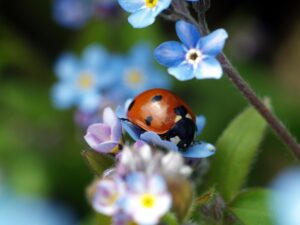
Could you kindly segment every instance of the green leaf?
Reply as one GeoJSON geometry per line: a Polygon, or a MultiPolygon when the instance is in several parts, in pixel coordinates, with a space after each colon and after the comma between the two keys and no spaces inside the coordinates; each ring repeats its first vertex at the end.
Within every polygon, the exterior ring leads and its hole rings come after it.
{"type": "Polygon", "coordinates": [[[243,224],[248,225],[272,225],[272,219],[271,214],[269,211],[267,202],[269,197],[271,193],[269,190],[263,189],[251,189],[253,190],[248,190],[240,193],[229,205],[230,210],[243,224]]]}
{"type": "Polygon", "coordinates": [[[212,186],[216,185],[216,189],[219,191],[226,202],[230,201],[240,190],[249,172],[251,164],[258,150],[259,145],[263,138],[266,128],[266,122],[254,108],[249,107],[232,121],[216,143],[217,151],[216,155],[212,158],[212,164],[208,176],[208,185],[212,186]]]}
{"type": "Polygon", "coordinates": [[[99,176],[103,176],[102,175],[105,170],[110,168],[113,167],[114,163],[114,159],[111,157],[105,154],[102,154],[92,150],[84,150],[82,153],[82,155],[91,171],[95,173],[95,175],[99,176]]]}
{"type": "Polygon", "coordinates": [[[97,214],[97,225],[110,225],[112,224],[112,220],[111,217],[106,216],[102,214],[97,214]]]}
{"type": "Polygon", "coordinates": [[[168,183],[168,188],[172,196],[172,204],[173,210],[179,222],[183,222],[188,216],[191,211],[193,202],[193,192],[194,194],[193,188],[190,181],[189,181],[185,179],[169,179],[167,183],[168,183]]]}

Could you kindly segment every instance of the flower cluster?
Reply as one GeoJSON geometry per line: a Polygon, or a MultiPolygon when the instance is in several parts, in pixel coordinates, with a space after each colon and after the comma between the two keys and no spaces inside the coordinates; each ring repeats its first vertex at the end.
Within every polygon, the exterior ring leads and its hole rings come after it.
{"type": "Polygon", "coordinates": [[[108,16],[113,13],[117,11],[117,0],[88,0],[90,1],[84,0],[53,0],[53,17],[56,22],[62,26],[73,29],[78,29],[84,26],[87,22],[87,21],[93,17],[99,18],[108,16]]]}
{"type": "Polygon", "coordinates": [[[101,179],[94,182],[90,189],[90,197],[93,208],[98,212],[113,217],[113,224],[132,224],[130,223],[153,225],[157,224],[160,220],[162,216],[166,214],[171,208],[173,202],[172,181],[177,180],[186,180],[191,172],[190,168],[184,164],[182,157],[177,153],[172,152],[165,154],[157,150],[150,149],[150,146],[140,141],[132,148],[125,147],[117,162],[116,167],[109,170],[101,179]]]}
{"type": "MultiPolygon", "coordinates": [[[[217,79],[221,78],[223,72],[221,65],[216,58],[221,52],[228,36],[226,31],[223,29],[219,29],[206,36],[201,37],[200,31],[194,25],[182,20],[178,20],[176,23],[176,32],[182,43],[175,41],[170,41],[163,43],[155,49],[154,55],[157,61],[162,65],[168,67],[168,72],[179,80],[183,81],[193,79],[191,78],[203,79],[212,78],[217,79]]],[[[135,28],[143,28],[152,24],[157,16],[171,5],[172,0],[118,0],[122,8],[132,14],[128,19],[129,23],[135,28]]],[[[196,2],[199,0],[188,0],[188,2],[196,2]]]]}
{"type": "Polygon", "coordinates": [[[228,37],[227,32],[223,29],[219,29],[206,36],[202,37],[196,27],[182,20],[176,23],[176,31],[179,38],[182,42],[182,44],[175,41],[166,42],[162,44],[155,49],[155,57],[158,62],[168,68],[168,72],[179,80],[189,80],[193,78],[202,79],[212,78],[219,79],[222,75],[222,67],[215,57],[221,52],[224,46],[226,38],[228,37]]]}
{"type": "Polygon", "coordinates": [[[70,53],[63,54],[57,61],[55,68],[55,72],[60,81],[53,86],[52,93],[53,102],[57,108],[64,109],[68,108],[74,105],[78,107],[77,120],[82,124],[89,124],[94,121],[95,114],[99,110],[106,106],[116,107],[117,105],[122,103],[128,98],[132,97],[138,93],[149,88],[158,87],[169,87],[170,83],[168,77],[154,67],[151,52],[151,48],[144,42],[133,47],[128,56],[114,55],[110,54],[102,47],[98,45],[90,45],[84,51],[81,59],[70,53]]]}

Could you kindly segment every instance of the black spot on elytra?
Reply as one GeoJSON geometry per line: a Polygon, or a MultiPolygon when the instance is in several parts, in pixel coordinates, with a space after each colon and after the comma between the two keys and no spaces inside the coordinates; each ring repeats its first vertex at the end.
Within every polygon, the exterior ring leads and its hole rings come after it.
{"type": "Polygon", "coordinates": [[[184,117],[185,117],[185,116],[188,112],[186,108],[184,106],[180,106],[176,108],[174,108],[174,110],[177,116],[178,115],[184,117]]]}
{"type": "Polygon", "coordinates": [[[132,101],[129,106],[128,109],[129,112],[133,106],[135,102],[136,101],[132,101]]]}
{"type": "Polygon", "coordinates": [[[160,101],[162,100],[162,96],[160,95],[155,95],[151,100],[151,102],[155,102],[160,101]]]}
{"type": "Polygon", "coordinates": [[[148,116],[145,120],[146,124],[149,126],[151,126],[151,123],[153,119],[151,116],[148,116]]]}

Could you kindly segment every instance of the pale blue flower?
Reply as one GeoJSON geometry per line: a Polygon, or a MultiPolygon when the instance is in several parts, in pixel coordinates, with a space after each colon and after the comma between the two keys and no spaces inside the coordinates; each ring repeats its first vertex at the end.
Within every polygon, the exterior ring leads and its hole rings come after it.
{"type": "Polygon", "coordinates": [[[215,58],[222,50],[228,36],[226,31],[223,29],[219,29],[206,36],[202,37],[195,26],[182,20],[181,20],[176,23],[176,31],[178,36],[182,43],[175,41],[170,41],[163,43],[155,49],[154,55],[157,61],[168,68],[168,72],[179,80],[183,81],[195,78],[200,79],[212,78],[217,79],[221,78],[223,72],[220,62],[215,58]]]}
{"type": "Polygon", "coordinates": [[[294,168],[283,172],[275,180],[272,184],[273,191],[269,202],[270,208],[272,212],[271,215],[273,215],[276,225],[299,225],[300,223],[300,168],[294,168]]]}
{"type": "Polygon", "coordinates": [[[153,56],[151,47],[146,43],[139,43],[132,47],[130,52],[127,57],[116,56],[112,59],[113,65],[111,69],[110,67],[110,72],[116,74],[113,76],[119,78],[114,86],[109,91],[110,96],[118,101],[122,100],[123,103],[127,98],[131,98],[144,91],[153,88],[170,88],[170,80],[166,73],[164,73],[157,69],[154,64],[153,56]]]}
{"type": "Polygon", "coordinates": [[[143,28],[150,25],[154,23],[156,16],[158,16],[162,11],[170,6],[171,2],[171,0],[118,0],[120,5],[123,9],[131,14],[128,19],[129,23],[135,28],[143,28]]]}
{"type": "Polygon", "coordinates": [[[60,25],[72,29],[78,29],[83,27],[90,19],[94,17],[99,18],[107,17],[115,14],[119,11],[118,7],[117,0],[53,0],[53,17],[56,22],[60,25]]]}
{"type": "Polygon", "coordinates": [[[0,224],[7,225],[69,225],[73,225],[77,223],[73,214],[70,210],[66,208],[59,204],[45,200],[45,199],[20,195],[5,190],[1,186],[0,193],[0,224]]]}
{"type": "Polygon", "coordinates": [[[85,49],[82,59],[78,59],[72,53],[65,53],[59,58],[55,66],[55,72],[60,81],[52,87],[52,98],[56,107],[62,109],[70,108],[72,106],[76,106],[81,110],[85,112],[93,112],[99,107],[102,98],[101,91],[111,84],[113,77],[106,74],[106,70],[108,63],[108,55],[99,45],[91,45],[85,49]]]}
{"type": "Polygon", "coordinates": [[[92,6],[89,1],[83,0],[53,0],[53,16],[55,21],[61,25],[65,27],[76,29],[80,28],[90,19],[92,11],[92,6]]]}

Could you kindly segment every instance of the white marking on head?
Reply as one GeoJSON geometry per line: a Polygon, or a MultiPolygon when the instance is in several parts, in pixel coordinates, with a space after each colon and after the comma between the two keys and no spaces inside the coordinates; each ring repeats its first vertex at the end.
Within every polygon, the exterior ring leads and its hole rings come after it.
{"type": "Polygon", "coordinates": [[[177,115],[176,115],[175,119],[175,123],[176,123],[183,118],[181,117],[183,116],[177,115]]]}

